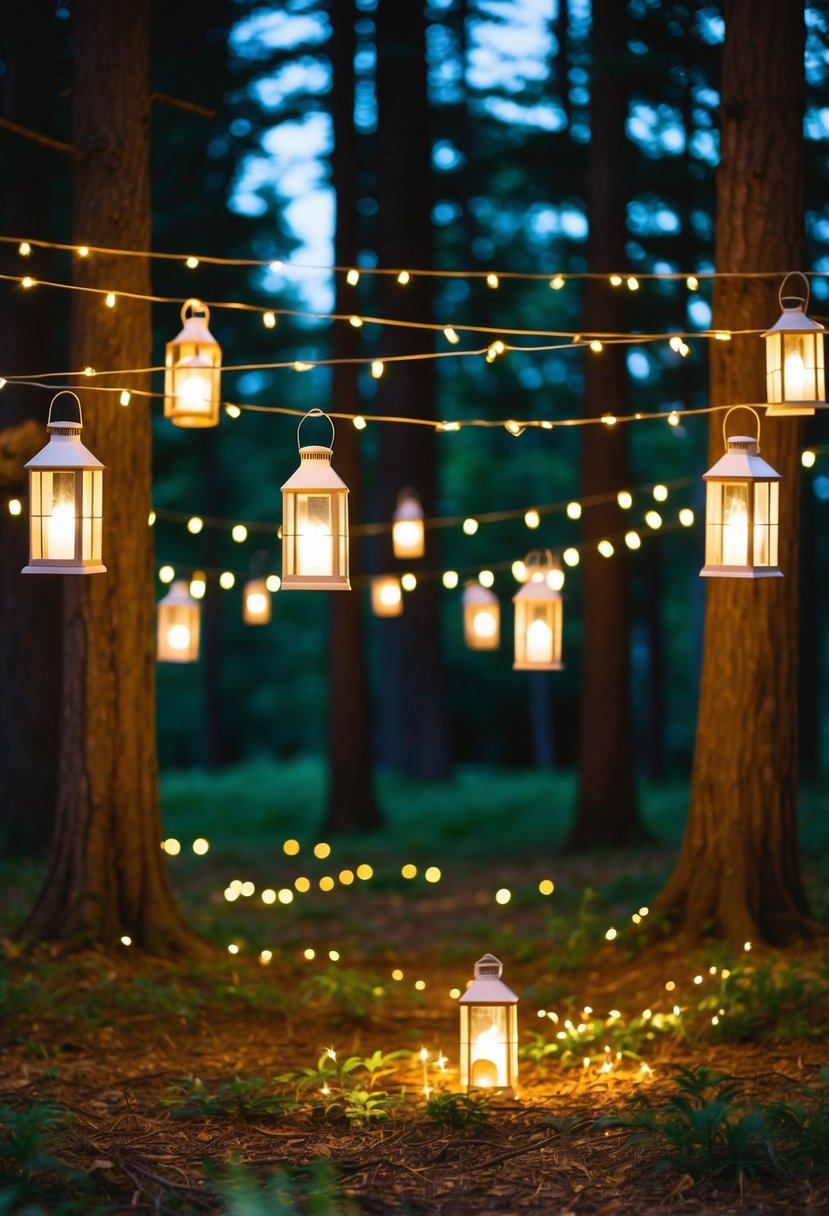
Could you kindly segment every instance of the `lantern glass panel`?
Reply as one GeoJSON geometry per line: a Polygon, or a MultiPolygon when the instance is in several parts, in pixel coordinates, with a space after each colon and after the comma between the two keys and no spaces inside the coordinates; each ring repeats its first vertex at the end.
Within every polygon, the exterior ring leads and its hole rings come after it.
{"type": "Polygon", "coordinates": [[[319,575],[332,575],[334,567],[333,504],[331,495],[326,494],[298,494],[296,508],[297,524],[296,528],[297,566],[296,573],[302,576],[319,575]]]}
{"type": "Polygon", "coordinates": [[[469,1023],[470,1069],[469,1084],[475,1088],[506,1087],[509,1083],[508,1019],[506,1006],[473,1006],[469,1010],[470,1016],[469,1023]]]}
{"type": "Polygon", "coordinates": [[[402,519],[394,522],[392,528],[393,550],[396,558],[414,558],[422,556],[424,551],[424,525],[422,520],[412,519],[402,519]]]}

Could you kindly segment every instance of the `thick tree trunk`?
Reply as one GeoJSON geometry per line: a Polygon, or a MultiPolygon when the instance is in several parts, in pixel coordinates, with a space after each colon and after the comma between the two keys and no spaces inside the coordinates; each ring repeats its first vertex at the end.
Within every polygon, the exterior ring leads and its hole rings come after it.
{"type": "MultiPolygon", "coordinates": [[[[380,0],[377,10],[378,171],[379,175],[378,252],[381,266],[427,268],[432,265],[431,199],[431,152],[426,84],[424,6],[380,0]]],[[[444,779],[450,774],[450,734],[441,660],[438,581],[430,578],[406,596],[403,616],[380,623],[380,707],[378,726],[378,757],[385,767],[425,779],[444,779]]],[[[378,504],[381,517],[390,520],[399,490],[410,485],[418,491],[427,517],[435,514],[437,487],[435,434],[427,427],[379,426],[378,504]]],[[[389,365],[378,389],[378,412],[410,417],[435,417],[435,377],[433,360],[389,365]]],[[[430,321],[433,314],[432,279],[414,276],[406,287],[398,286],[393,276],[381,279],[380,314],[430,321]]],[[[427,348],[426,334],[417,330],[389,329],[383,331],[383,354],[417,353],[427,348]]],[[[439,568],[437,531],[427,528],[425,557],[410,564],[413,571],[439,568]]],[[[380,549],[383,570],[396,568],[389,542],[380,549]]]]}
{"type": "MultiPolygon", "coordinates": [[[[6,851],[32,853],[46,850],[53,825],[56,783],[61,641],[61,580],[20,577],[29,549],[25,514],[12,518],[5,506],[10,497],[26,498],[24,464],[45,441],[46,402],[42,391],[7,386],[4,391],[0,444],[6,453],[13,447],[9,433],[31,418],[41,423],[40,432],[30,423],[32,434],[13,460],[3,460],[0,512],[0,737],[0,841],[6,851]],[[37,644],[23,646],[19,641],[25,631],[37,644]],[[32,755],[43,759],[32,765],[32,755]]],[[[38,131],[51,132],[54,79],[55,7],[51,0],[8,0],[1,8],[4,72],[0,94],[3,116],[38,131]]],[[[0,366],[4,374],[29,374],[65,363],[55,333],[56,296],[48,291],[19,292],[5,284],[0,315],[0,366]]],[[[8,165],[25,160],[25,172],[10,173],[3,209],[3,231],[20,236],[49,234],[52,172],[63,167],[60,154],[6,133],[4,142],[8,165]]],[[[19,258],[11,273],[23,273],[24,261],[19,258]]]]}
{"type": "MultiPolygon", "coordinates": [[[[162,955],[207,953],[207,947],[188,930],[175,907],[161,852],[155,729],[153,562],[150,528],[151,446],[149,405],[138,398],[125,410],[113,395],[85,392],[79,391],[86,407],[84,441],[107,466],[104,483],[104,558],[108,574],[64,579],[64,669],[56,833],[51,867],[35,907],[23,931],[25,938],[58,940],[70,947],[97,944],[108,948],[128,934],[137,948],[162,955]]],[[[75,6],[74,142],[77,150],[74,183],[74,240],[91,244],[138,249],[150,247],[149,168],[148,0],[77,0],[75,6]]],[[[120,297],[115,309],[104,308],[100,296],[77,295],[72,302],[72,364],[100,369],[149,366],[151,349],[149,304],[120,297]]],[[[148,294],[148,266],[142,259],[93,256],[76,263],[76,281],[82,285],[148,294]]],[[[128,387],[147,387],[147,377],[134,377],[128,387]]],[[[31,764],[43,763],[30,748],[31,764]]]]}
{"type": "MultiPolygon", "coordinates": [[[[328,747],[329,777],[326,822],[327,833],[365,831],[379,827],[382,821],[371,775],[370,708],[366,666],[362,592],[357,588],[349,594],[331,594],[329,612],[329,702],[328,747]]],[[[332,181],[337,201],[337,223],[335,239],[335,260],[338,265],[355,266],[357,251],[357,135],[354,125],[354,68],[356,11],[352,4],[338,4],[332,8],[332,110],[334,137],[332,160],[332,181]]],[[[352,520],[363,520],[362,474],[359,433],[349,425],[341,426],[337,435],[335,461],[337,471],[349,487],[349,509],[352,520]]],[[[337,363],[333,370],[333,398],[336,409],[355,410],[359,393],[357,365],[337,363]]],[[[356,329],[338,322],[333,329],[333,355],[337,358],[353,358],[358,354],[359,340],[356,329]]],[[[348,286],[342,273],[337,275],[335,312],[355,311],[355,288],[348,286]]],[[[351,568],[358,574],[365,569],[360,537],[351,537],[351,568]]]]}
{"type": "MultiPolygon", "coordinates": [[[[614,500],[585,510],[583,536],[589,547],[582,562],[584,655],[580,712],[579,781],[575,821],[568,844],[573,848],[624,846],[644,836],[638,816],[634,781],[630,681],[629,563],[625,547],[618,544],[611,560],[598,555],[596,544],[602,537],[618,532],[623,520],[614,500]]],[[[614,0],[593,0],[593,71],[587,193],[588,223],[588,268],[595,273],[618,269],[625,260],[626,177],[625,170],[625,121],[627,100],[623,69],[626,52],[626,6],[614,0]]],[[[585,426],[582,443],[582,491],[585,496],[606,493],[629,484],[625,427],[585,426]]],[[[622,409],[626,393],[625,348],[608,345],[600,355],[587,354],[585,368],[585,416],[598,416],[622,409]]],[[[611,287],[605,278],[586,282],[584,307],[585,327],[592,331],[620,331],[626,328],[623,289],[611,287]]]]}
{"type": "MultiPolygon", "coordinates": [[[[679,863],[655,907],[690,935],[713,934],[740,944],[747,940],[783,944],[812,931],[800,873],[797,840],[797,717],[798,533],[800,422],[795,418],[765,419],[762,431],[762,455],[781,474],[780,579],[708,579],[702,679],[688,826],[679,863]]],[[[800,264],[802,253],[802,147],[804,20],[803,3],[727,0],[721,107],[721,159],[717,183],[716,266],[720,272],[785,271],[800,264]]],[[[759,338],[749,336],[711,345],[711,400],[713,405],[764,401],[764,351],[759,338]]],[[[764,327],[778,316],[777,282],[738,278],[717,280],[714,295],[714,325],[737,330],[764,327]]],[[[722,414],[711,419],[710,461],[722,454],[722,414]]],[[[730,433],[751,433],[752,417],[735,415],[728,424],[730,433]]]]}

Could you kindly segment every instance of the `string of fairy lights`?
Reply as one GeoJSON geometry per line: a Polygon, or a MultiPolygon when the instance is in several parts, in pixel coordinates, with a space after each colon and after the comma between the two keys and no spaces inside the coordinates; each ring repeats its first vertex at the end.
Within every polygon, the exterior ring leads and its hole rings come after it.
{"type": "MultiPolygon", "coordinates": [[[[165,345],[163,413],[177,427],[193,429],[217,426],[221,411],[238,418],[244,410],[298,415],[299,466],[283,486],[283,522],[276,532],[282,547],[282,575],[261,571],[245,583],[243,618],[250,625],[271,620],[271,597],[275,590],[346,590],[369,582],[375,615],[389,617],[402,613],[404,592],[414,592],[419,582],[439,578],[447,588],[459,585],[460,570],[404,572],[350,577],[347,487],[332,467],[335,419],[347,418],[360,431],[370,424],[366,415],[222,401],[221,376],[230,371],[330,366],[333,360],[227,365],[209,327],[210,305],[192,296],[181,307],[182,330],[165,345]],[[311,416],[326,421],[332,430],[328,443],[303,444],[300,431],[311,416]]],[[[103,464],[81,444],[81,399],[55,381],[84,381],[98,392],[117,393],[120,406],[128,406],[133,396],[156,397],[151,391],[124,388],[127,378],[162,370],[161,366],[96,372],[95,368],[6,378],[4,382],[58,390],[49,411],[50,442],[30,462],[30,560],[24,573],[105,573],[101,555],[103,464]],[[76,400],[78,419],[51,421],[55,401],[76,400]],[[122,384],[99,384],[102,376],[122,384]]],[[[779,475],[760,455],[760,418],[752,406],[727,408],[723,424],[724,455],[707,473],[705,577],[778,577],[779,475]],[[727,433],[727,421],[736,408],[750,411],[756,422],[756,438],[727,433]]],[[[621,541],[631,551],[641,547],[642,531],[630,527],[619,534],[562,550],[534,549],[524,558],[479,570],[463,591],[464,635],[471,648],[495,649],[500,641],[500,603],[491,590],[497,569],[509,568],[520,587],[515,596],[515,670],[561,669],[563,566],[577,566],[583,550],[594,547],[600,556],[611,559],[621,541]]],[[[825,406],[823,327],[807,316],[809,277],[787,274],[780,287],[781,316],[762,336],[766,347],[767,415],[803,415],[825,406]]],[[[190,566],[190,579],[177,579],[175,567],[163,565],[158,576],[173,587],[158,605],[158,659],[191,662],[199,652],[199,602],[207,588],[207,572],[190,566]]],[[[458,431],[466,427],[503,427],[517,439],[526,429],[631,422],[658,417],[677,427],[683,415],[714,412],[715,407],[566,419],[479,419],[443,420],[375,415],[370,421],[433,427],[434,431],[458,431]]],[[[394,559],[417,561],[425,555],[425,528],[458,525],[458,517],[427,520],[415,488],[402,489],[390,524],[356,524],[354,536],[391,530],[394,559]]],[[[487,327],[456,322],[452,327],[354,314],[297,314],[316,319],[439,330],[456,347],[460,331],[489,336],[486,348],[450,352],[493,361],[515,348],[487,327]]],[[[577,334],[560,331],[506,329],[505,336],[558,338],[553,349],[584,344],[598,355],[607,343],[665,340],[681,358],[690,350],[683,334],[577,334]]],[[[210,527],[227,528],[237,543],[274,526],[253,521],[209,520],[210,527]]],[[[148,520],[185,518],[188,531],[195,536],[205,527],[204,517],[155,508],[148,520]]],[[[543,509],[485,513],[490,520],[522,517],[530,530],[539,527],[543,509]]],[[[45,285],[103,295],[106,307],[116,307],[118,292],[49,281],[45,285]]],[[[264,324],[274,327],[279,310],[227,300],[216,307],[262,310],[264,324]]],[[[663,516],[653,507],[645,513],[644,525],[655,532],[663,528],[663,516]]],[[[611,287],[640,288],[637,277],[607,275],[611,287]]],[[[673,527],[690,527],[695,520],[692,508],[683,507],[673,527]]],[[[229,591],[236,583],[235,571],[218,571],[219,587],[229,591]]],[[[634,495],[622,488],[615,493],[618,507],[630,510],[634,495]]],[[[715,341],[760,330],[701,332],[715,341]]],[[[466,535],[474,534],[482,521],[472,515],[460,521],[466,535]]],[[[72,250],[79,259],[110,251],[77,245],[72,250]]],[[[661,482],[650,488],[657,503],[668,498],[669,489],[661,482]]],[[[17,253],[29,258],[40,245],[20,240],[17,253]]],[[[383,374],[387,362],[378,358],[369,362],[375,379],[383,374]]],[[[358,286],[360,271],[353,266],[345,271],[348,284],[358,286]]],[[[579,517],[585,503],[566,503],[569,518],[579,517]]],[[[447,351],[403,356],[408,359],[446,357],[447,351]]],[[[416,272],[399,271],[396,280],[404,288],[416,272]]],[[[194,271],[204,259],[189,254],[184,263],[194,271]]],[[[486,285],[497,290],[500,276],[488,271],[486,285]]],[[[700,278],[686,275],[686,288],[697,290],[700,278]]],[[[134,296],[151,302],[173,302],[164,296],[134,296]]],[[[549,284],[558,290],[567,280],[557,275],[549,284]]],[[[37,285],[31,276],[22,277],[22,288],[37,285]]],[[[543,511],[561,509],[562,504],[549,504],[543,511]]]]}

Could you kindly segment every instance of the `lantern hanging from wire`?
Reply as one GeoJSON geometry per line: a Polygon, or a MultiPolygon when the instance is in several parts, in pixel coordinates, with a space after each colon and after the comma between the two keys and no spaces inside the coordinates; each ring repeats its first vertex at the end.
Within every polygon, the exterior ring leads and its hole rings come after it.
{"type": "Polygon", "coordinates": [[[319,409],[312,409],[300,422],[296,432],[301,465],[282,486],[283,502],[282,548],[283,562],[282,586],[284,590],[350,590],[347,487],[331,466],[335,431],[333,421],[319,409]],[[331,427],[331,445],[301,447],[300,428],[309,417],[324,417],[331,427]]]}
{"type": "Polygon", "coordinates": [[[464,639],[468,648],[478,650],[497,650],[500,644],[500,602],[494,593],[477,582],[468,582],[464,588],[462,597],[463,611],[464,639]]]}
{"type": "Polygon", "coordinates": [[[403,612],[403,595],[400,580],[395,576],[376,576],[371,583],[371,598],[372,610],[375,616],[388,618],[400,616],[403,612]]]}
{"type": "Polygon", "coordinates": [[[759,455],[760,421],[755,409],[739,405],[728,410],[723,421],[724,455],[702,476],[706,483],[706,529],[705,564],[700,575],[710,577],[760,578],[782,576],[778,564],[779,502],[780,475],[759,455]],[[726,436],[727,417],[737,408],[749,409],[757,423],[757,438],[739,435],[726,436]]]}
{"type": "Polygon", "coordinates": [[[492,954],[486,954],[475,963],[473,981],[459,999],[460,1017],[460,1082],[467,1090],[482,1089],[497,1090],[507,1096],[514,1096],[517,1086],[518,1066],[517,1006],[519,998],[501,979],[503,966],[492,954]]]}
{"type": "Polygon", "coordinates": [[[190,298],[184,304],[181,311],[182,329],[175,339],[167,343],[165,354],[165,384],[164,413],[177,427],[204,428],[219,425],[220,402],[221,348],[208,329],[209,308],[198,299],[190,298]]]}
{"type": "Polygon", "coordinates": [[[779,299],[783,314],[763,336],[766,346],[767,416],[813,415],[817,406],[825,407],[824,328],[805,314],[809,299],[809,284],[806,276],[797,271],[785,276],[780,288],[779,299]],[[803,287],[800,293],[785,290],[790,279],[802,279],[803,287]]]}
{"type": "Polygon", "coordinates": [[[104,466],[80,441],[83,424],[81,402],[75,393],[62,390],[52,398],[47,419],[48,442],[25,466],[29,471],[30,544],[28,563],[22,573],[93,574],[107,571],[102,562],[102,475],[104,466]],[[77,421],[66,417],[67,402],[58,407],[59,420],[52,417],[58,398],[73,398],[77,406],[77,421]]]}
{"type": "Polygon", "coordinates": [[[528,578],[512,599],[515,605],[513,670],[562,670],[564,665],[561,660],[563,605],[560,589],[563,584],[563,574],[559,563],[549,550],[532,550],[524,560],[528,578]]]}
{"type": "Polygon", "coordinates": [[[263,625],[270,623],[272,612],[272,598],[265,578],[251,578],[245,582],[243,590],[243,623],[250,625],[263,625]]]}
{"type": "Polygon", "coordinates": [[[184,663],[197,661],[199,657],[201,605],[189,592],[188,583],[184,580],[175,580],[167,594],[157,603],[157,661],[184,663]]]}
{"type": "Polygon", "coordinates": [[[401,559],[417,559],[424,555],[425,543],[424,513],[419,497],[414,489],[408,488],[399,491],[397,505],[392,518],[392,538],[394,557],[401,559]]]}

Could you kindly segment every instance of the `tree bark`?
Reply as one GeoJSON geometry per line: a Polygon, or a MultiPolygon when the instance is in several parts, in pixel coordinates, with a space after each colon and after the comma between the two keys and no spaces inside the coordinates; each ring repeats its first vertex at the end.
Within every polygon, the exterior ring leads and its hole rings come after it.
{"type": "MultiPolygon", "coordinates": [[[[330,595],[328,652],[329,658],[328,785],[325,831],[329,833],[367,831],[381,826],[382,819],[373,784],[371,768],[370,703],[366,665],[362,592],[356,589],[350,593],[330,595]]],[[[353,119],[354,105],[355,7],[351,4],[334,4],[331,13],[332,111],[334,142],[332,157],[332,182],[337,202],[335,260],[338,265],[355,266],[357,258],[357,194],[358,138],[353,119]]],[[[352,519],[363,520],[362,468],[359,433],[346,423],[337,434],[335,457],[336,469],[349,488],[349,511],[352,519]]],[[[335,364],[333,371],[333,398],[336,408],[354,410],[360,397],[357,364],[335,364]]],[[[332,353],[336,359],[355,358],[359,349],[358,332],[348,324],[334,323],[332,353]]],[[[337,274],[335,312],[342,313],[355,309],[355,288],[347,285],[344,274],[337,274]]],[[[360,573],[364,570],[363,549],[360,537],[351,537],[351,569],[360,573]]]]}
{"type": "MultiPolygon", "coordinates": [[[[28,420],[37,419],[39,430],[31,422],[32,438],[7,467],[4,459],[0,513],[0,722],[0,839],[6,852],[39,853],[47,849],[54,817],[61,649],[61,580],[20,577],[29,552],[26,514],[13,518],[5,508],[8,497],[26,498],[25,462],[46,442],[46,401],[41,391],[7,385],[4,391],[1,447],[10,448],[10,432],[28,420]],[[25,631],[37,643],[23,647],[19,641],[25,631]],[[42,757],[42,762],[32,765],[31,756],[42,757]]],[[[4,68],[1,97],[3,115],[41,132],[51,131],[55,57],[55,12],[52,0],[10,0],[1,7],[4,68]]],[[[0,367],[5,375],[28,374],[64,363],[56,333],[56,296],[48,291],[19,292],[5,284],[0,317],[0,367]]],[[[22,236],[47,234],[49,230],[52,170],[62,167],[60,154],[33,143],[25,144],[16,136],[6,135],[7,152],[25,163],[25,171],[11,175],[3,204],[4,231],[22,236]]],[[[12,273],[23,273],[24,261],[18,258],[12,273]]]]}
{"type": "MultiPolygon", "coordinates": [[[[426,84],[425,21],[423,5],[380,0],[377,8],[378,192],[378,253],[381,267],[426,268],[432,266],[431,195],[431,152],[426,84]]],[[[380,623],[380,703],[378,726],[378,755],[384,767],[424,779],[445,779],[451,772],[450,732],[441,659],[438,582],[431,578],[406,597],[403,615],[380,623]]],[[[427,517],[436,514],[437,470],[435,434],[428,428],[379,425],[378,505],[381,518],[391,519],[399,489],[410,486],[417,490],[427,517]]],[[[377,408],[380,413],[409,417],[436,417],[434,361],[426,360],[389,366],[379,385],[377,408]]],[[[383,277],[378,295],[381,315],[401,315],[427,322],[434,316],[432,279],[413,275],[407,287],[398,286],[393,276],[383,277]]],[[[417,330],[391,329],[383,332],[383,351],[388,356],[424,351],[428,336],[417,330]]],[[[425,557],[410,564],[413,571],[439,568],[437,531],[427,528],[425,557]]],[[[388,540],[380,549],[382,570],[396,568],[388,540]]]]}
{"type": "MultiPolygon", "coordinates": [[[[799,867],[796,807],[797,783],[798,539],[800,422],[797,418],[765,419],[762,434],[762,455],[780,474],[780,563],[784,579],[708,579],[702,678],[688,824],[681,857],[655,908],[689,935],[712,934],[739,944],[748,941],[782,945],[813,931],[799,867]]],[[[786,271],[801,264],[802,248],[802,123],[804,99],[804,4],[726,0],[721,103],[721,160],[717,181],[716,265],[719,272],[786,271]]],[[[711,347],[711,403],[721,405],[765,400],[763,347],[757,336],[747,336],[711,347]]],[[[778,316],[777,282],[738,278],[716,280],[714,291],[714,326],[733,329],[765,327],[778,316]]],[[[710,462],[722,454],[722,413],[711,418],[710,462]]],[[[729,433],[751,432],[752,418],[745,414],[731,419],[729,433]]]]}
{"type": "MultiPolygon", "coordinates": [[[[114,395],[82,391],[85,413],[84,443],[106,463],[104,499],[104,558],[108,574],[64,579],[64,667],[56,831],[50,870],[23,933],[27,939],[52,939],[71,947],[114,945],[126,934],[137,948],[161,955],[208,953],[208,948],[187,929],[176,908],[161,853],[155,729],[154,586],[151,532],[147,525],[151,488],[150,406],[139,398],[123,410],[114,395]]],[[[74,241],[138,249],[150,247],[149,167],[148,0],[78,0],[74,6],[74,241]]],[[[104,308],[100,296],[77,294],[72,301],[72,365],[102,369],[149,366],[151,353],[150,304],[119,297],[115,310],[104,308]]],[[[145,259],[95,256],[76,261],[75,281],[81,285],[149,294],[149,271],[145,259]]],[[[147,377],[132,377],[127,388],[149,387],[147,377]]]]}
{"type": "MultiPolygon", "coordinates": [[[[623,520],[615,501],[586,508],[583,519],[583,537],[588,546],[582,563],[584,656],[580,708],[579,779],[575,820],[568,842],[571,848],[624,846],[642,838],[645,833],[638,816],[634,778],[630,680],[629,560],[624,545],[617,545],[615,555],[607,560],[597,553],[596,542],[619,529],[623,520]]],[[[588,234],[588,270],[604,274],[621,267],[625,259],[626,181],[625,164],[625,123],[627,99],[623,68],[626,56],[626,6],[614,0],[593,0],[593,70],[587,190],[588,234]]],[[[582,441],[582,493],[587,496],[609,492],[629,484],[625,427],[585,426],[582,441]]],[[[625,348],[610,345],[597,355],[587,352],[584,378],[585,416],[595,417],[622,409],[626,393],[625,348]]],[[[602,278],[585,282],[584,323],[588,330],[618,332],[626,328],[623,292],[602,278]]]]}

